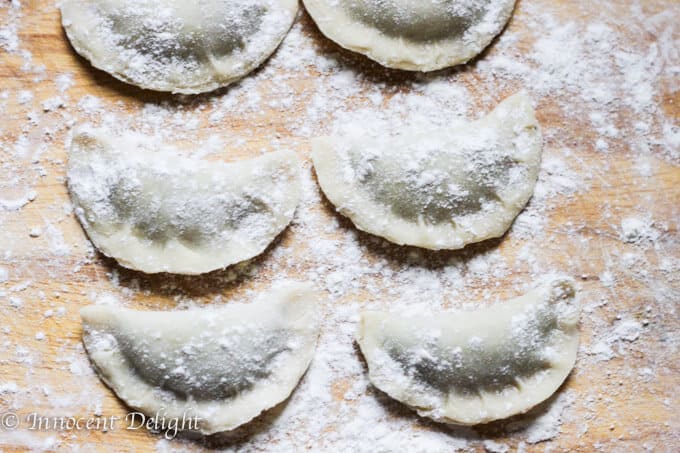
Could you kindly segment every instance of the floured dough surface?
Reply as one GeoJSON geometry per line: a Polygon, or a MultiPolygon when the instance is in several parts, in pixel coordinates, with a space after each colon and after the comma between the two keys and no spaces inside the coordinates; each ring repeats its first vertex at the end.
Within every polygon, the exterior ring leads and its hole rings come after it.
{"type": "Polygon", "coordinates": [[[579,311],[574,284],[570,279],[556,278],[521,297],[476,311],[456,311],[430,315],[402,316],[384,312],[363,312],[358,342],[368,364],[370,380],[374,385],[394,398],[417,410],[419,414],[443,422],[470,425],[489,422],[525,412],[551,396],[568,376],[575,364],[579,337],[578,325],[579,311]]]}
{"type": "Polygon", "coordinates": [[[305,6],[323,33],[343,47],[363,54],[388,67],[411,70],[430,71],[466,62],[481,52],[503,28],[512,14],[515,0],[442,0],[433,1],[413,0],[304,0],[305,6]]]}
{"type": "Polygon", "coordinates": [[[540,129],[528,96],[522,92],[505,100],[490,114],[476,122],[455,124],[443,129],[406,128],[397,136],[372,135],[366,131],[352,135],[314,139],[312,156],[319,183],[328,199],[361,230],[381,236],[395,243],[434,249],[457,249],[471,243],[502,236],[532,196],[539,170],[542,144],[540,129]]]}
{"type": "Polygon", "coordinates": [[[148,89],[181,93],[197,93],[209,91],[227,85],[249,73],[273,53],[293,23],[298,9],[298,0],[165,0],[160,2],[151,0],[64,0],[61,5],[63,26],[75,50],[95,66],[126,82],[148,89]]]}
{"type": "Polygon", "coordinates": [[[183,274],[199,274],[222,268],[251,258],[261,253],[291,221],[300,197],[300,162],[293,152],[281,151],[234,163],[209,162],[180,156],[169,150],[150,149],[142,136],[135,134],[112,137],[106,130],[83,128],[74,134],[69,155],[68,172],[68,186],[77,216],[93,243],[106,255],[114,258],[123,266],[149,273],[165,272],[183,274]]]}
{"type": "Polygon", "coordinates": [[[198,430],[205,434],[232,430],[286,399],[297,385],[312,359],[319,330],[319,315],[318,296],[308,285],[291,283],[276,288],[250,304],[230,304],[223,307],[166,312],[138,311],[105,306],[89,306],[82,310],[84,345],[101,378],[128,405],[150,415],[163,411],[167,418],[199,417],[198,430]]]}

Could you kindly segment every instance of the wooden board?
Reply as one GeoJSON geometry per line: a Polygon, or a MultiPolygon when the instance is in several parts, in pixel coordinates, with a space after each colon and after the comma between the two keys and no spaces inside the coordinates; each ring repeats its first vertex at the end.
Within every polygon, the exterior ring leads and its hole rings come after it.
{"type": "MultiPolygon", "coordinates": [[[[679,7],[677,0],[583,2],[550,0],[521,0],[503,39],[472,64],[434,76],[437,80],[460,85],[473,99],[469,115],[477,117],[507,95],[525,86],[538,98],[538,114],[547,138],[541,184],[549,201],[530,211],[541,228],[516,226],[505,238],[454,252],[425,252],[390,245],[355,230],[321,198],[300,208],[303,219],[286,231],[264,255],[245,265],[200,277],[150,276],[127,270],[94,252],[69,208],[65,184],[65,139],[73,124],[88,121],[107,122],[106,110],[115,118],[142,118],[144,111],[167,110],[161,121],[163,128],[195,119],[197,129],[180,131],[178,141],[185,144],[215,135],[241,141],[227,153],[209,158],[234,160],[272,148],[273,141],[307,156],[309,137],[317,133],[300,123],[328,90],[319,86],[324,70],[312,65],[288,69],[286,102],[271,102],[281,95],[280,78],[268,78],[267,67],[235,89],[194,97],[178,97],[139,90],[96,70],[73,52],[63,34],[54,0],[28,0],[5,3],[0,10],[0,128],[0,228],[0,270],[7,270],[7,281],[0,280],[0,413],[16,413],[22,423],[16,431],[0,429],[1,451],[50,450],[73,451],[152,451],[156,448],[198,450],[210,446],[258,451],[319,450],[349,451],[367,445],[349,437],[343,411],[352,411],[353,401],[345,396],[357,381],[343,376],[330,383],[330,400],[306,416],[330,420],[316,437],[282,436],[266,438],[286,405],[277,408],[247,427],[237,440],[169,441],[143,430],[30,430],[26,418],[35,413],[47,416],[124,416],[129,410],[95,377],[80,344],[79,308],[110,297],[130,307],[170,309],[184,303],[226,303],[233,298],[246,298],[283,276],[314,280],[328,294],[327,311],[356,310],[366,302],[387,303],[400,295],[379,289],[391,279],[384,270],[398,274],[408,268],[440,279],[445,307],[462,301],[495,300],[521,293],[541,272],[562,271],[579,278],[583,294],[582,345],[576,369],[559,393],[571,396],[549,441],[533,444],[522,426],[554,413],[555,398],[528,416],[471,430],[450,429],[420,420],[415,414],[369,388],[361,398],[376,398],[387,414],[379,422],[409,433],[435,432],[451,438],[450,452],[462,445],[473,451],[494,450],[491,440],[514,451],[680,451],[678,317],[680,254],[678,236],[680,188],[677,129],[680,116],[677,54],[679,7]],[[652,108],[640,111],[620,97],[604,102],[609,124],[619,132],[604,133],[592,115],[597,103],[585,103],[569,80],[569,65],[555,65],[563,71],[546,77],[565,78],[565,91],[546,92],[518,77],[494,76],[486,61],[499,61],[502,50],[514,49],[508,58],[528,58],[541,49],[540,37],[570,24],[576,36],[592,24],[606,23],[627,42],[624,48],[600,47],[603,67],[617,60],[623,69],[646,60],[642,80],[625,82],[631,87],[652,81],[652,108]],[[253,108],[216,120],[210,116],[224,100],[251,101],[251,90],[258,90],[262,98],[253,108]],[[357,249],[361,256],[324,263],[318,249],[320,241],[337,241],[338,252],[357,249]],[[337,283],[342,289],[333,295],[332,275],[348,276],[356,280],[337,283]],[[460,271],[455,283],[444,280],[447,265],[460,271]],[[328,223],[327,230],[310,230],[304,225],[309,222],[328,223]],[[496,273],[479,268],[483,265],[502,264],[496,273]],[[638,229],[630,219],[642,219],[638,229]],[[597,141],[606,137],[607,149],[597,141]]],[[[304,37],[300,51],[332,56],[335,67],[360,75],[362,89],[346,94],[345,106],[367,105],[367,94],[379,87],[385,105],[423,80],[419,75],[387,70],[339,48],[321,36],[307,15],[302,13],[296,34],[304,37]]],[[[322,109],[312,127],[328,128],[334,112],[322,109]]],[[[351,320],[328,322],[323,335],[332,335],[332,329],[351,329],[351,320]]],[[[597,80],[602,90],[622,82],[622,78],[597,80]]],[[[571,51],[568,40],[554,57],[571,51]]],[[[598,41],[578,41],[596,48],[598,41]]],[[[374,426],[364,426],[369,439],[374,426]]],[[[309,391],[307,381],[297,392],[309,391]]]]}

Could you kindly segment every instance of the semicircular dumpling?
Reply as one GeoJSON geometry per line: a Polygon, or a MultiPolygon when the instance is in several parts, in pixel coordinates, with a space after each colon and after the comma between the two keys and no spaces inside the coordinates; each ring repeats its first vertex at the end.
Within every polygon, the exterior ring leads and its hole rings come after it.
{"type": "Polygon", "coordinates": [[[261,253],[291,221],[300,197],[301,190],[299,160],[292,151],[273,152],[253,159],[231,163],[211,162],[179,156],[168,150],[152,151],[140,136],[131,134],[111,139],[104,130],[82,129],[74,134],[70,150],[68,166],[68,186],[77,216],[94,245],[106,255],[115,258],[122,266],[151,273],[201,274],[249,259],[261,253]]]}
{"type": "Polygon", "coordinates": [[[362,314],[358,342],[368,365],[370,382],[390,396],[416,410],[418,414],[442,422],[470,425],[489,422],[525,412],[551,396],[569,375],[575,363],[579,339],[578,323],[579,308],[573,283],[570,279],[556,279],[521,297],[473,312],[455,311],[429,316],[423,315],[403,316],[382,312],[366,312],[362,314]]]}
{"type": "Polygon", "coordinates": [[[480,1],[456,0],[427,1],[421,0],[303,0],[306,8],[324,35],[345,48],[365,55],[386,67],[409,70],[430,71],[464,63],[482,52],[502,30],[512,14],[515,0],[484,0],[480,1]]]}
{"type": "Polygon", "coordinates": [[[88,306],[81,310],[84,346],[100,377],[124,402],[149,416],[163,411],[165,418],[199,417],[198,431],[207,434],[231,430],[249,421],[261,413],[285,400],[297,385],[312,360],[319,331],[319,310],[317,296],[307,285],[296,284],[277,288],[250,304],[231,304],[223,307],[166,312],[132,310],[100,305],[88,306]]]}
{"type": "Polygon", "coordinates": [[[312,156],[319,184],[326,196],[340,213],[350,218],[359,229],[385,238],[400,245],[411,245],[435,250],[463,248],[467,244],[502,236],[532,196],[540,165],[542,142],[540,128],[527,94],[519,93],[505,100],[491,113],[478,121],[430,130],[415,128],[406,129],[396,136],[371,135],[367,133],[313,139],[312,156]]]}
{"type": "Polygon", "coordinates": [[[75,50],[94,65],[121,80],[148,89],[190,94],[210,91],[234,82],[253,70],[275,51],[294,21],[298,8],[297,0],[76,0],[64,0],[61,6],[63,27],[75,50]]]}

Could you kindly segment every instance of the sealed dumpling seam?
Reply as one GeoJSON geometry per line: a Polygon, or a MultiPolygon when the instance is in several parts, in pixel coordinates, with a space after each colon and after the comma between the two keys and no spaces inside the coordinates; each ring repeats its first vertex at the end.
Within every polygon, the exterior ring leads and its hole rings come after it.
{"type": "Polygon", "coordinates": [[[418,414],[443,422],[470,425],[489,422],[525,412],[548,398],[559,388],[571,371],[575,363],[579,340],[578,320],[579,308],[573,281],[565,278],[555,278],[525,295],[509,301],[475,311],[453,311],[430,315],[401,315],[384,312],[362,312],[358,341],[369,368],[369,378],[375,386],[397,400],[417,410],[418,414]]]}
{"type": "Polygon", "coordinates": [[[77,216],[95,246],[106,255],[114,258],[123,266],[149,273],[165,272],[183,274],[199,274],[223,268],[261,254],[292,219],[301,194],[299,158],[291,151],[272,152],[253,159],[229,163],[211,162],[180,156],[169,150],[152,150],[142,135],[130,133],[116,136],[103,129],[81,128],[74,133],[70,149],[67,174],[69,191],[77,216]]]}
{"type": "Polygon", "coordinates": [[[163,412],[167,418],[181,418],[185,415],[198,418],[198,431],[207,434],[232,430],[286,399],[297,385],[312,360],[319,330],[319,314],[318,295],[306,284],[289,284],[276,287],[250,304],[230,304],[223,307],[163,312],[139,311],[107,306],[89,306],[82,310],[84,346],[102,380],[128,405],[150,416],[163,412]]]}
{"type": "Polygon", "coordinates": [[[62,23],[67,35],[75,50],[94,65],[121,80],[148,89],[190,94],[210,91],[234,82],[253,70],[274,52],[293,23],[298,9],[298,0],[166,0],[161,2],[150,0],[65,0],[61,3],[62,23]]]}
{"type": "Polygon", "coordinates": [[[325,195],[340,213],[350,218],[359,229],[385,238],[400,245],[410,245],[436,250],[461,248],[468,244],[502,236],[531,197],[538,177],[542,146],[541,132],[528,94],[521,92],[503,101],[487,116],[475,122],[452,123],[451,127],[406,127],[396,135],[372,136],[354,131],[344,135],[317,138],[312,143],[312,157],[318,180],[325,195]]]}
{"type": "Polygon", "coordinates": [[[344,48],[363,54],[387,67],[410,70],[429,71],[464,63],[479,54],[500,33],[512,14],[515,0],[440,0],[436,1],[412,0],[303,0],[307,10],[323,33],[344,48]]]}

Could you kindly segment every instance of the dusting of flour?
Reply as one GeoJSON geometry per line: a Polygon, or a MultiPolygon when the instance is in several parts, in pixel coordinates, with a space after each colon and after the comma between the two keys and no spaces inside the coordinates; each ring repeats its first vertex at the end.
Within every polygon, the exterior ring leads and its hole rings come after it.
{"type": "MultiPolygon", "coordinates": [[[[328,42],[303,13],[274,56],[259,70],[228,89],[196,97],[156,95],[128,88],[74,60],[57,59],[24,33],[37,24],[53,24],[54,44],[64,54],[71,52],[58,27],[58,10],[51,0],[0,2],[0,56],[15,78],[3,78],[0,99],[0,181],[0,411],[40,412],[46,415],[125,414],[93,372],[80,342],[79,307],[94,303],[163,309],[246,302],[278,280],[309,280],[327,295],[324,325],[314,362],[289,401],[256,421],[237,440],[208,439],[207,444],[230,451],[413,451],[417,452],[566,450],[578,444],[599,451],[663,450],[679,442],[678,394],[680,267],[678,174],[680,139],[677,108],[680,74],[679,4],[668,0],[579,2],[520,1],[511,24],[484,55],[467,66],[430,74],[387,71],[328,42]],[[261,258],[201,277],[147,276],[120,268],[94,251],[75,219],[65,186],[65,146],[74,126],[87,122],[117,132],[134,130],[203,159],[234,161],[281,149],[294,149],[306,162],[303,172],[303,200],[290,227],[261,258]],[[544,136],[543,160],[535,194],[506,237],[450,253],[398,247],[356,230],[323,199],[308,159],[309,139],[345,128],[360,128],[375,133],[404,124],[440,126],[481,117],[506,97],[525,88],[535,101],[544,136]],[[576,367],[565,388],[528,414],[482,427],[469,428],[441,425],[425,420],[369,385],[365,365],[353,341],[361,308],[433,312],[449,308],[476,308],[523,293],[553,271],[579,279],[583,306],[581,346],[576,367]]],[[[17,432],[0,431],[0,446],[44,450],[85,448],[91,442],[123,443],[121,432],[17,432]]],[[[151,439],[158,451],[201,451],[202,442],[180,439],[168,441],[159,436],[151,439]]]]}

